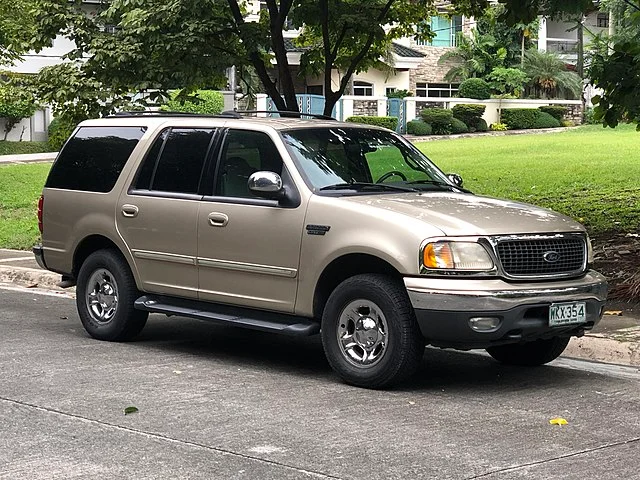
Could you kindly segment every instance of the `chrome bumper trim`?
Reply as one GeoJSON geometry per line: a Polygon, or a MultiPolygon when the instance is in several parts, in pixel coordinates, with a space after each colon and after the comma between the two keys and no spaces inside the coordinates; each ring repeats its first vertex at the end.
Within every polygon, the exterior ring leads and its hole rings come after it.
{"type": "Polygon", "coordinates": [[[452,311],[470,311],[474,312],[507,310],[520,305],[573,301],[590,299],[605,302],[608,287],[604,276],[591,270],[582,278],[549,282],[508,283],[500,279],[453,279],[414,277],[405,277],[404,282],[414,309],[452,311]]]}

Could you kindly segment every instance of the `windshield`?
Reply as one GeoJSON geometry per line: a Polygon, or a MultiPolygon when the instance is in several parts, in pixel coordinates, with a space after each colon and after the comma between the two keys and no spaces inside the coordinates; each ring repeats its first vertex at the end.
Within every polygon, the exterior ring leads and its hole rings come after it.
{"type": "Polygon", "coordinates": [[[409,191],[432,189],[456,189],[442,172],[417,150],[392,133],[374,129],[341,127],[333,128],[312,128],[283,131],[282,135],[285,142],[298,164],[307,181],[314,190],[341,190],[362,190],[358,187],[366,186],[366,191],[386,192],[409,191]]]}

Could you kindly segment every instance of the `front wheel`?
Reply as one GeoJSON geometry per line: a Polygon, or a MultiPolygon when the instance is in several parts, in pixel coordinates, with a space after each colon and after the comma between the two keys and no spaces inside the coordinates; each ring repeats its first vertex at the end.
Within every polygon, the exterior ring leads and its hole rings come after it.
{"type": "Polygon", "coordinates": [[[352,277],[339,284],[329,298],[324,310],[321,328],[321,336],[326,357],[332,367],[345,382],[356,386],[370,388],[383,388],[399,382],[411,375],[418,367],[423,356],[425,343],[418,326],[412,306],[405,290],[395,279],[384,275],[374,274],[364,274],[352,277]]]}
{"type": "Polygon", "coordinates": [[[493,358],[502,363],[511,365],[528,366],[539,366],[551,362],[561,355],[570,341],[570,337],[556,337],[549,339],[542,339],[522,344],[512,344],[504,345],[488,348],[487,351],[493,358]]]}
{"type": "Polygon", "coordinates": [[[148,312],[134,309],[134,303],[139,294],[132,274],[127,263],[120,253],[113,250],[100,250],[91,254],[83,263],[78,274],[76,293],[76,302],[79,315],[85,330],[93,337],[100,340],[115,341],[121,341],[128,340],[136,336],[142,330],[146,323],[148,312]]]}

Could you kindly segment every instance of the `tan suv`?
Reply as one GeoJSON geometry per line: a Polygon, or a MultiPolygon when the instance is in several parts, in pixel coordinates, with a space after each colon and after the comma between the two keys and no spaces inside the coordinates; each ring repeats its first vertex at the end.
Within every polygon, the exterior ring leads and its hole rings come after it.
{"type": "Polygon", "coordinates": [[[463,188],[460,177],[444,174],[411,144],[389,130],[320,119],[244,118],[232,113],[215,117],[153,114],[130,114],[83,122],[64,146],[53,165],[39,205],[42,245],[33,249],[42,267],[61,273],[67,285],[77,283],[77,308],[86,331],[97,339],[114,341],[131,339],[143,329],[149,312],[185,316],[289,335],[320,334],[328,362],[347,383],[379,389],[408,377],[420,364],[425,344],[446,348],[485,349],[500,362],[537,366],[559,357],[571,337],[581,335],[600,321],[607,290],[606,279],[589,268],[592,252],[584,227],[563,215],[529,205],[474,195],[463,188]]]}

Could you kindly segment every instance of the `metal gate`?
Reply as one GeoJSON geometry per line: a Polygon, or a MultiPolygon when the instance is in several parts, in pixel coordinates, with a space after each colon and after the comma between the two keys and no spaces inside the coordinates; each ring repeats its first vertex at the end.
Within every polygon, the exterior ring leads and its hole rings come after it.
{"type": "MultiPolygon", "coordinates": [[[[296,95],[299,111],[303,113],[322,115],[324,111],[325,101],[324,95],[299,94],[296,95]]],[[[267,107],[268,112],[278,110],[271,98],[268,98],[267,107]]],[[[331,116],[336,118],[336,107],[334,106],[331,116]]]]}
{"type": "Polygon", "coordinates": [[[396,98],[387,98],[387,116],[390,116],[398,118],[398,123],[396,129],[397,133],[406,133],[406,105],[404,99],[396,98]]]}

